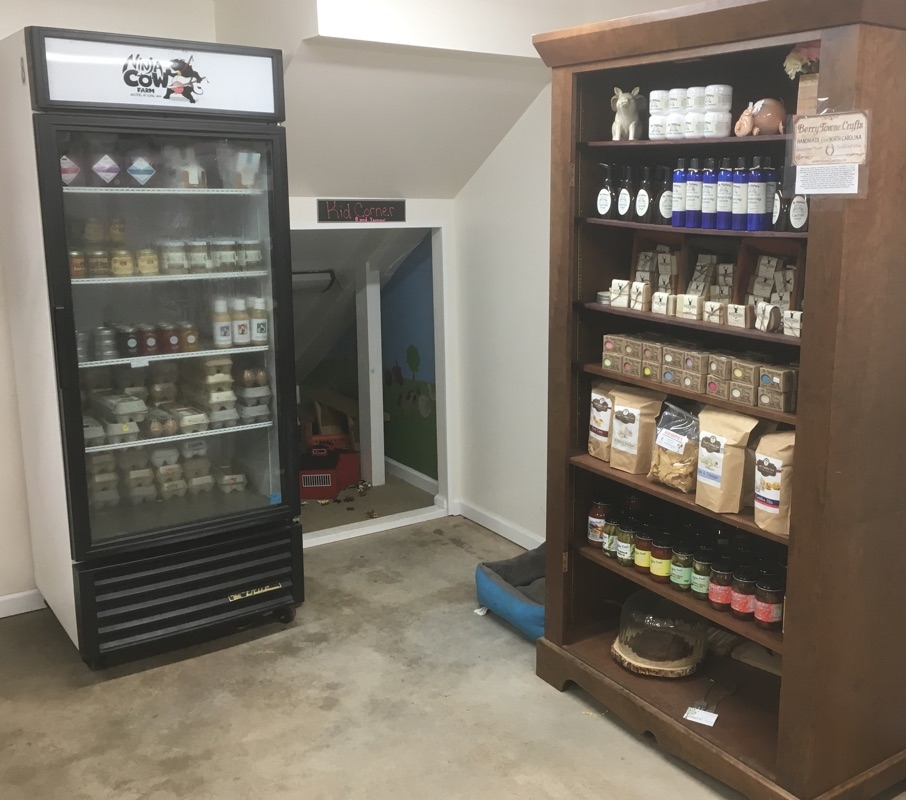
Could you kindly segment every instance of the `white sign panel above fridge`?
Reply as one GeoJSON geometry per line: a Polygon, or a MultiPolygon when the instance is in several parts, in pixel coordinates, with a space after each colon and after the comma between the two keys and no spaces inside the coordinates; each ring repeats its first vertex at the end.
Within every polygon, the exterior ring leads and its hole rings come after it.
{"type": "Polygon", "coordinates": [[[111,42],[86,39],[47,36],[44,41],[48,99],[52,105],[57,103],[164,110],[168,113],[202,112],[273,115],[281,110],[276,108],[275,59],[269,55],[216,52],[181,43],[163,47],[147,46],[136,41],[111,42]]]}

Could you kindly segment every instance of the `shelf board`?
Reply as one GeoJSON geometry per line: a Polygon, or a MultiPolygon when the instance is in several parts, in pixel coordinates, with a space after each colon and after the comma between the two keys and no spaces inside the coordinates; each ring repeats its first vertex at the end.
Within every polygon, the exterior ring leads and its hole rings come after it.
{"type": "Polygon", "coordinates": [[[808,239],[808,233],[767,231],[741,231],[710,229],[677,227],[637,222],[595,218],[579,217],[577,221],[595,225],[626,228],[636,230],[643,230],[680,233],[697,236],[752,238],[808,239]]]}
{"type": "Polygon", "coordinates": [[[691,146],[722,147],[728,145],[733,145],[759,147],[766,145],[792,141],[792,134],[770,135],[738,137],[734,136],[714,138],[680,139],[618,141],[606,140],[579,142],[580,146],[591,148],[631,149],[642,148],[664,148],[679,147],[684,149],[691,146]]]}
{"type": "Polygon", "coordinates": [[[165,274],[94,278],[80,278],[71,280],[72,285],[99,285],[145,283],[215,280],[223,280],[239,278],[266,277],[271,274],[266,270],[215,272],[178,275],[169,275],[165,274]]]}
{"type": "Polygon", "coordinates": [[[648,481],[646,476],[631,474],[614,469],[606,462],[584,453],[571,456],[569,461],[573,466],[614,481],[687,510],[715,519],[727,525],[736,527],[763,538],[787,545],[790,537],[764,531],[755,524],[753,511],[749,509],[743,514],[725,514],[714,512],[695,503],[694,494],[685,494],[662,485],[648,481]]]}
{"type": "Polygon", "coordinates": [[[753,329],[747,329],[676,317],[615,307],[600,303],[593,302],[577,304],[583,308],[595,312],[632,318],[663,326],[688,328],[728,337],[748,339],[793,347],[801,347],[801,338],[782,334],[766,332],[753,329]]]}
{"type": "Polygon", "coordinates": [[[636,378],[620,373],[606,370],[594,364],[587,364],[580,367],[585,373],[652,390],[661,392],[665,394],[701,402],[705,404],[760,418],[796,426],[796,417],[795,413],[780,412],[762,407],[745,405],[709,395],[696,393],[677,386],[669,386],[642,378],[636,378]]]}
{"type": "Polygon", "coordinates": [[[148,362],[205,357],[211,357],[269,351],[271,345],[257,345],[222,349],[213,349],[188,352],[162,354],[130,358],[114,359],[95,361],[79,362],[79,368],[90,368],[120,365],[129,365],[136,368],[147,366],[148,362]]]}
{"type": "Polygon", "coordinates": [[[271,428],[275,424],[271,421],[258,423],[240,424],[229,427],[165,437],[161,437],[149,439],[141,439],[134,441],[85,447],[85,454],[105,452],[145,446],[161,446],[174,442],[178,442],[193,439],[205,438],[255,429],[271,428]]]}
{"type": "Polygon", "coordinates": [[[606,705],[611,705],[616,691],[619,699],[629,699],[654,721],[661,721],[664,717],[686,729],[685,733],[697,740],[708,750],[722,751],[770,780],[775,781],[779,725],[780,677],[710,652],[697,672],[687,678],[667,679],[639,675],[626,670],[615,662],[609,651],[618,631],[610,630],[588,636],[563,647],[563,651],[588,666],[599,680],[593,682],[577,680],[581,686],[606,705]],[[682,719],[686,709],[705,695],[712,679],[737,685],[737,692],[722,699],[717,709],[718,719],[712,728],[682,719]]]}
{"type": "Polygon", "coordinates": [[[611,571],[636,584],[720,626],[778,653],[783,653],[783,637],[779,631],[771,631],[760,628],[753,622],[738,620],[729,612],[720,612],[713,609],[708,602],[695,599],[690,592],[680,592],[675,590],[668,584],[660,584],[633,569],[620,565],[616,560],[606,557],[601,551],[589,546],[584,546],[577,549],[580,556],[611,571]]]}
{"type": "Polygon", "coordinates": [[[212,188],[194,188],[172,187],[149,188],[143,187],[79,187],[63,186],[63,194],[123,194],[146,195],[202,195],[247,196],[264,194],[266,190],[258,189],[212,188]]]}

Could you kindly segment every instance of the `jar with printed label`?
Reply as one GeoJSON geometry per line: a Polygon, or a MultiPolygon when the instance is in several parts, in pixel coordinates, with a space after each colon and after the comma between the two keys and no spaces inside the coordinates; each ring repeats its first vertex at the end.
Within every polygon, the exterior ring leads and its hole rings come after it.
{"type": "Polygon", "coordinates": [[[650,572],[650,563],[653,535],[644,529],[640,529],[636,535],[635,544],[634,563],[636,571],[646,574],[650,572]]]}
{"type": "Polygon", "coordinates": [[[159,336],[159,352],[163,354],[171,354],[180,352],[180,338],[178,329],[176,325],[167,323],[163,323],[158,326],[159,336]]]}
{"type": "Polygon", "coordinates": [[[603,549],[606,543],[606,523],[608,512],[612,509],[611,505],[602,501],[593,501],[592,505],[588,513],[587,538],[589,545],[597,549],[603,549]]]}
{"type": "Polygon", "coordinates": [[[133,276],[135,269],[134,258],[130,251],[123,249],[112,250],[110,257],[111,271],[114,276],[119,277],[124,277],[133,276]]]}
{"type": "Polygon", "coordinates": [[[696,599],[707,601],[709,596],[709,589],[712,567],[715,555],[715,549],[709,546],[701,547],[697,550],[693,559],[693,569],[691,589],[692,596],[696,599]]]}
{"type": "Polygon", "coordinates": [[[111,277],[112,275],[110,256],[106,250],[92,250],[87,253],[87,266],[89,276],[94,278],[101,277],[111,277]]]}
{"type": "Polygon", "coordinates": [[[88,278],[88,271],[86,257],[84,251],[72,250],[68,254],[70,277],[74,279],[88,278]]]}
{"type": "Polygon", "coordinates": [[[176,240],[163,240],[158,243],[158,247],[160,254],[160,267],[162,272],[166,274],[188,274],[188,266],[184,243],[176,240]]]}
{"type": "Polygon", "coordinates": [[[136,264],[138,275],[155,275],[159,274],[159,258],[156,250],[148,248],[137,251],[136,256],[136,264]]]}
{"type": "Polygon", "coordinates": [[[126,244],[126,226],[124,220],[118,218],[110,221],[108,228],[108,241],[113,245],[121,247],[126,244]]]}
{"type": "Polygon", "coordinates": [[[784,587],[780,576],[775,576],[758,580],[756,587],[754,616],[756,625],[767,630],[780,630],[782,625],[784,600],[784,587]]]}
{"type": "Polygon", "coordinates": [[[734,617],[741,620],[750,620],[754,619],[756,585],[757,581],[757,575],[752,569],[737,568],[732,577],[731,590],[731,612],[734,617]]]}
{"type": "Polygon", "coordinates": [[[677,591],[687,592],[691,590],[693,570],[693,546],[688,543],[682,542],[676,544],[673,549],[670,573],[670,586],[677,591]]]}
{"type": "Polygon", "coordinates": [[[636,528],[631,521],[626,520],[621,523],[618,531],[617,548],[617,560],[620,565],[630,567],[634,566],[636,528]]]}
{"type": "Polygon", "coordinates": [[[179,323],[178,329],[179,333],[179,350],[182,352],[192,352],[200,350],[199,332],[196,325],[187,321],[179,323]]]}
{"type": "Polygon", "coordinates": [[[140,355],[139,338],[139,332],[137,327],[130,325],[121,325],[117,327],[117,334],[120,351],[123,357],[136,357],[140,355]]]}
{"type": "Polygon", "coordinates": [[[733,562],[721,559],[713,564],[710,578],[708,599],[712,608],[719,611],[731,611],[731,597],[734,566],[733,562]]]}
{"type": "Polygon", "coordinates": [[[186,261],[190,272],[196,274],[202,274],[208,272],[212,266],[209,262],[208,255],[208,248],[207,243],[203,240],[189,240],[185,244],[186,261]]]}
{"type": "Polygon", "coordinates": [[[263,251],[261,240],[247,239],[237,242],[237,264],[240,269],[251,270],[260,270],[264,268],[263,251]]]}
{"type": "Polygon", "coordinates": [[[147,324],[138,326],[140,353],[145,356],[156,355],[160,352],[159,335],[158,328],[154,325],[147,324]]]}
{"type": "Polygon", "coordinates": [[[668,533],[661,533],[653,539],[649,574],[652,580],[659,583],[669,583],[671,570],[673,550],[673,543],[672,536],[668,533]]]}
{"type": "Polygon", "coordinates": [[[237,250],[237,244],[235,240],[225,239],[213,239],[210,244],[211,267],[214,271],[225,272],[232,272],[237,270],[238,263],[237,250]]]}
{"type": "Polygon", "coordinates": [[[90,218],[85,221],[83,236],[85,243],[89,245],[101,245],[105,242],[107,233],[106,225],[102,220],[95,218],[90,218]]]}
{"type": "Polygon", "coordinates": [[[613,559],[617,559],[618,537],[620,522],[616,514],[611,514],[607,519],[605,524],[606,540],[603,547],[603,551],[606,556],[613,559]]]}

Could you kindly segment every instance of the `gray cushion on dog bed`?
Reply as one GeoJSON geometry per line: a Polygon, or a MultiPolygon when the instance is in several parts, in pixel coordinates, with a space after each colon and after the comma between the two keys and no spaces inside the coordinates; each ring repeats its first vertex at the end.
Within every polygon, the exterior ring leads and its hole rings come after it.
{"type": "Polygon", "coordinates": [[[545,583],[545,563],[544,544],[537,548],[510,559],[493,562],[486,562],[482,565],[491,579],[496,583],[514,588],[529,600],[539,605],[544,605],[545,583]]]}

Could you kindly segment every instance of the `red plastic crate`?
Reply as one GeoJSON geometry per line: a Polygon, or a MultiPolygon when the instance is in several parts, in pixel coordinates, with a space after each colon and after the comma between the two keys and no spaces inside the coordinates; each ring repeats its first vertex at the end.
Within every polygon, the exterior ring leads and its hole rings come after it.
{"type": "Polygon", "coordinates": [[[299,476],[300,496],[304,500],[335,499],[342,490],[360,480],[360,469],[359,452],[338,452],[322,447],[312,449],[311,454],[302,454],[299,476]]]}

